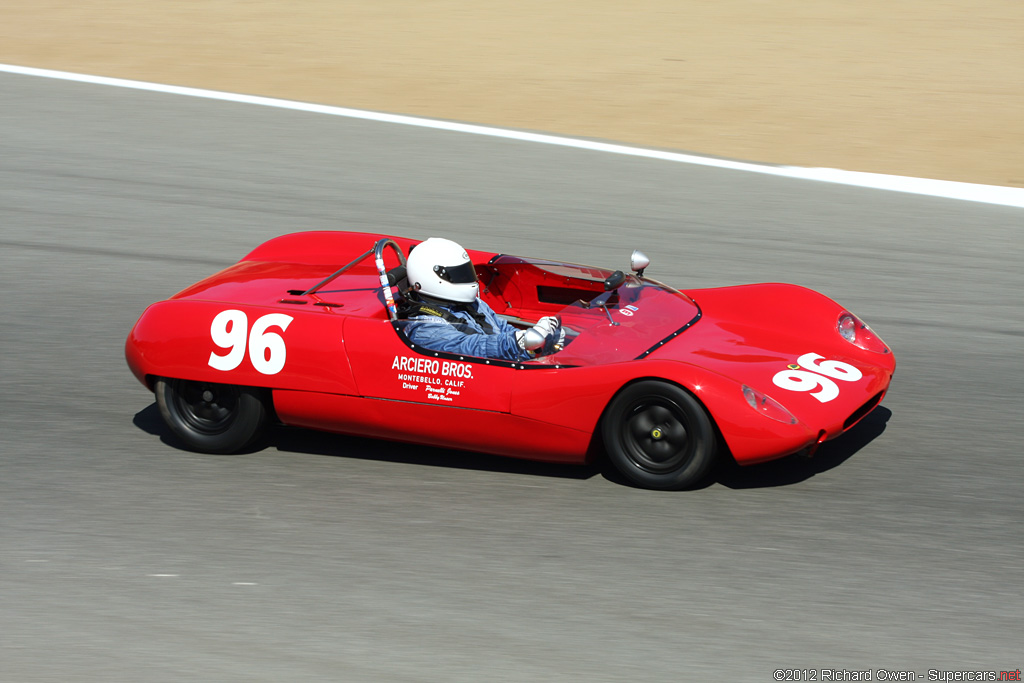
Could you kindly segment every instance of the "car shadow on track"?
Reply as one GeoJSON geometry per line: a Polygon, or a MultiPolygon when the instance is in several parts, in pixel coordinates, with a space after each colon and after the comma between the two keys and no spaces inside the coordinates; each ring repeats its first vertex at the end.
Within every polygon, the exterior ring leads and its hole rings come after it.
{"type": "MultiPolygon", "coordinates": [[[[606,460],[596,465],[560,465],[485,454],[341,435],[312,430],[276,426],[269,428],[265,438],[243,453],[253,453],[273,448],[281,452],[353,458],[435,467],[441,467],[569,479],[586,480],[598,475],[615,484],[632,487],[606,460]]],[[[813,459],[794,456],[763,464],[741,467],[728,457],[696,489],[707,488],[717,483],[732,489],[762,488],[792,485],[839,466],[884,432],[892,412],[883,406],[879,406],[848,432],[835,440],[823,444],[813,459]]],[[[170,431],[161,419],[157,406],[154,402],[134,416],[133,424],[144,432],[159,437],[163,444],[184,451],[184,446],[170,431]]]]}
{"type": "Polygon", "coordinates": [[[413,444],[333,434],[311,430],[283,427],[278,426],[269,430],[265,444],[283,452],[345,457],[433,467],[440,467],[583,480],[597,475],[597,468],[555,464],[413,444]]]}
{"type": "Polygon", "coordinates": [[[792,456],[763,464],[741,467],[730,459],[719,467],[714,476],[714,481],[731,489],[762,488],[792,485],[839,466],[883,433],[893,412],[880,405],[843,435],[822,445],[813,457],[792,456]]]}
{"type": "MultiPolygon", "coordinates": [[[[592,478],[601,472],[597,467],[555,464],[412,444],[342,435],[312,430],[275,425],[270,427],[264,437],[239,455],[276,449],[278,452],[351,458],[435,467],[440,467],[580,480],[592,478]]],[[[159,437],[161,442],[173,448],[187,450],[163,422],[157,404],[153,403],[135,415],[133,424],[146,433],[159,437]]]]}

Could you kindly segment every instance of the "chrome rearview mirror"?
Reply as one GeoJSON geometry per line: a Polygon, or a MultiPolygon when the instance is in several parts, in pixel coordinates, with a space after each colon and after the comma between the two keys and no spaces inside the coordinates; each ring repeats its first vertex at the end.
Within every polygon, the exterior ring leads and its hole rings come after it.
{"type": "Polygon", "coordinates": [[[634,250],[631,255],[630,264],[631,269],[641,278],[645,269],[650,263],[650,259],[639,250],[634,250]]]}

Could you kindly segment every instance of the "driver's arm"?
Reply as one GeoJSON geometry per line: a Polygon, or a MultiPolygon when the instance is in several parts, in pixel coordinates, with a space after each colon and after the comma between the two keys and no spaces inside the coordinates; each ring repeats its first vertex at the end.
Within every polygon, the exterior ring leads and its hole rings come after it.
{"type": "Polygon", "coordinates": [[[495,324],[496,334],[468,334],[462,330],[458,324],[453,324],[438,318],[412,319],[405,329],[406,335],[412,343],[432,350],[469,356],[510,360],[529,360],[531,355],[519,346],[515,328],[507,325],[507,331],[503,331],[495,324]]]}
{"type": "MultiPolygon", "coordinates": [[[[548,340],[541,349],[535,349],[532,354],[527,354],[528,358],[554,352],[556,345],[564,344],[565,332],[561,328],[557,318],[553,316],[547,316],[540,319],[533,329],[548,340]]],[[[477,299],[478,311],[483,312],[489,323],[497,330],[498,334],[513,335],[518,343],[524,332],[509,323],[505,319],[498,316],[482,299],[477,299]]]]}

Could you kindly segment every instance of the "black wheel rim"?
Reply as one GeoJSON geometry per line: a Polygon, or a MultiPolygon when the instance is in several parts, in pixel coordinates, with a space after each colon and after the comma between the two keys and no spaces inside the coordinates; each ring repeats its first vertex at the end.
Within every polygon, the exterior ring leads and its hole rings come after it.
{"type": "Polygon", "coordinates": [[[691,444],[685,413],[675,402],[664,398],[646,398],[635,402],[627,413],[622,434],[625,452],[637,467],[652,473],[663,473],[675,471],[690,458],[691,444]]]}
{"type": "Polygon", "coordinates": [[[190,428],[202,434],[213,435],[224,433],[234,421],[237,414],[240,392],[238,388],[233,386],[210,383],[182,381],[174,382],[174,404],[180,416],[190,428]]]}

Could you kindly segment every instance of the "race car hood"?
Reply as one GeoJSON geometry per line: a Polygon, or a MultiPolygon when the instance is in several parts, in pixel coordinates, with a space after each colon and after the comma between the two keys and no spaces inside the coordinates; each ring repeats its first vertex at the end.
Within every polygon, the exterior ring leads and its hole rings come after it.
{"type": "MultiPolygon", "coordinates": [[[[368,258],[368,252],[382,236],[373,234],[326,231],[314,231],[280,236],[257,247],[238,262],[176,294],[172,300],[212,301],[242,305],[269,306],[315,306],[326,307],[345,314],[384,318],[385,314],[379,274],[373,258],[368,258]],[[312,295],[304,296],[304,292],[323,282],[326,278],[332,278],[312,295]],[[335,277],[340,269],[344,273],[335,277]]],[[[400,237],[389,237],[406,254],[416,241],[400,237]]],[[[391,268],[399,264],[391,250],[385,250],[384,267],[391,268]]],[[[491,255],[469,252],[484,260],[491,255]]]]}
{"type": "Polygon", "coordinates": [[[366,315],[383,317],[385,311],[380,294],[379,277],[372,263],[358,264],[312,296],[302,296],[303,292],[329,276],[336,270],[336,266],[302,263],[249,261],[242,261],[203,280],[173,296],[171,300],[185,300],[215,302],[236,305],[269,306],[273,307],[322,306],[350,315],[366,315]]]}
{"type": "Polygon", "coordinates": [[[332,272],[331,266],[300,263],[247,261],[237,263],[200,281],[170,298],[226,302],[240,304],[261,305],[272,304],[292,290],[302,287],[309,287],[332,272]]]}
{"type": "Polygon", "coordinates": [[[820,426],[832,437],[845,430],[877,404],[890,382],[895,365],[892,353],[882,346],[879,351],[865,350],[845,340],[838,332],[837,323],[844,309],[826,296],[802,287],[782,284],[762,284],[726,288],[686,291],[701,309],[701,320],[648,355],[650,359],[673,360],[705,368],[769,397],[806,424],[820,426]]]}

